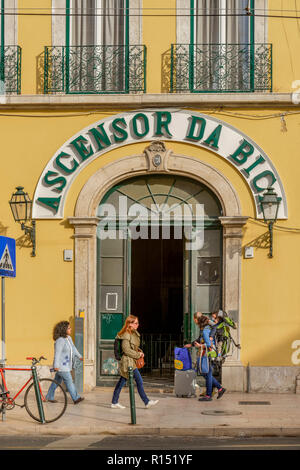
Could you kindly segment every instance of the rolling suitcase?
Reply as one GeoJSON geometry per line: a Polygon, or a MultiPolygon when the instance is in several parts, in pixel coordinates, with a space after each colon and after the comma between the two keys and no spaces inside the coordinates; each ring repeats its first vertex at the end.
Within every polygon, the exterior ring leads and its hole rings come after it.
{"type": "Polygon", "coordinates": [[[196,372],[193,368],[188,370],[175,370],[174,390],[177,397],[191,397],[196,396],[196,372]]]}

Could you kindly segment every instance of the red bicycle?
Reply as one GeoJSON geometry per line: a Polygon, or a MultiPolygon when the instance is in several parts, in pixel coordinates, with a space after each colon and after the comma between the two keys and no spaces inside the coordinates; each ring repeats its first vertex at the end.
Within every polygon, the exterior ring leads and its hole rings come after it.
{"type": "Polygon", "coordinates": [[[42,356],[38,359],[32,357],[28,357],[25,359],[33,361],[30,368],[18,368],[4,367],[0,363],[0,373],[2,380],[2,386],[0,383],[0,414],[7,410],[11,410],[16,406],[24,407],[30,416],[35,420],[42,423],[48,423],[58,420],[64,413],[67,406],[67,398],[65,390],[63,389],[61,385],[52,379],[46,378],[40,378],[37,371],[36,366],[42,360],[47,360],[42,356]],[[12,398],[7,388],[4,371],[31,371],[31,377],[12,398]],[[55,400],[49,402],[46,398],[49,387],[54,383],[56,387],[55,396],[55,400]],[[24,389],[26,389],[23,405],[18,405],[15,401],[24,389]]]}

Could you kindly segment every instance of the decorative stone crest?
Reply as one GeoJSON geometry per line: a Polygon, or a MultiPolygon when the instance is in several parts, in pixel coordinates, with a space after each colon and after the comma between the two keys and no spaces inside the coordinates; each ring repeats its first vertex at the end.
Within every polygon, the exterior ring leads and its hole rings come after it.
{"type": "Polygon", "coordinates": [[[144,152],[147,159],[148,165],[148,171],[168,171],[167,163],[168,161],[168,157],[173,151],[166,149],[165,143],[162,141],[153,141],[149,146],[145,148],[144,152]]]}

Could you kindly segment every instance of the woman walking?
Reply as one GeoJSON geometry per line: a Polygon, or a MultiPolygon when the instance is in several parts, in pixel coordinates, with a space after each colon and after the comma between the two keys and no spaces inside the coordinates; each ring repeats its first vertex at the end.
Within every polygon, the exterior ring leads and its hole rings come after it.
{"type": "Polygon", "coordinates": [[[119,399],[120,393],[128,378],[128,368],[133,367],[133,373],[136,383],[138,392],[147,409],[158,403],[158,400],[149,400],[144,390],[142,377],[136,365],[136,360],[144,356],[143,352],[139,349],[140,343],[140,335],[137,330],[139,325],[138,317],[130,315],[126,319],[125,324],[116,337],[121,339],[122,349],[122,355],[119,370],[121,376],[114,390],[112,399],[111,408],[118,408],[123,409],[126,407],[119,403],[119,399]]]}
{"type": "MultiPolygon", "coordinates": [[[[74,345],[71,336],[71,327],[69,321],[62,321],[55,325],[53,332],[53,338],[55,342],[54,347],[54,359],[53,368],[56,373],[54,380],[60,384],[64,381],[74,403],[77,404],[85,399],[79,395],[74,384],[71,373],[75,358],[76,357],[83,361],[82,357],[74,345]]],[[[47,401],[55,403],[55,399],[54,399],[56,387],[54,382],[49,388],[48,392],[46,397],[47,401]]]]}

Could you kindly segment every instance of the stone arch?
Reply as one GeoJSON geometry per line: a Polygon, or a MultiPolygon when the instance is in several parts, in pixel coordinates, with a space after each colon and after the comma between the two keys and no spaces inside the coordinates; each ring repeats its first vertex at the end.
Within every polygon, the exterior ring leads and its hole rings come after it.
{"type": "MultiPolygon", "coordinates": [[[[224,214],[220,219],[223,229],[223,307],[239,324],[240,312],[241,283],[240,274],[242,229],[248,218],[241,215],[241,207],[237,193],[226,177],[218,170],[196,158],[185,155],[174,154],[171,150],[167,150],[163,143],[162,148],[158,153],[154,143],[145,149],[144,154],[124,157],[103,167],[90,177],[80,192],[76,203],[74,217],[69,217],[70,224],[74,226],[75,252],[75,315],[83,310],[85,314],[85,386],[88,390],[96,385],[96,233],[99,220],[96,216],[97,207],[107,191],[120,181],[137,176],[152,173],[171,173],[191,178],[204,184],[212,190],[219,200],[224,214]],[[159,155],[161,156],[159,166],[152,165],[153,157],[159,155]]],[[[224,377],[225,384],[230,381],[232,390],[243,390],[243,368],[240,362],[238,349],[235,354],[226,365],[224,377]]],[[[236,332],[235,339],[239,341],[239,328],[236,332]]]]}

